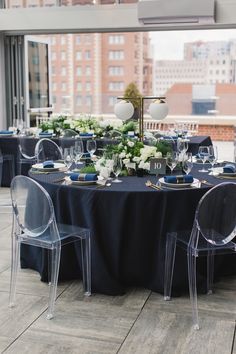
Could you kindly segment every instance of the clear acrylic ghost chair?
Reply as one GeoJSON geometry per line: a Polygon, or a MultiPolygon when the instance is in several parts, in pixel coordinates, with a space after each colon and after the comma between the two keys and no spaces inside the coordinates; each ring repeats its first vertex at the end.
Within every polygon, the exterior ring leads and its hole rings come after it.
{"type": "Polygon", "coordinates": [[[1,187],[2,180],[3,166],[3,156],[1,150],[0,151],[0,185],[1,187]]]}
{"type": "Polygon", "coordinates": [[[11,195],[13,211],[12,248],[11,276],[9,306],[11,307],[15,305],[16,282],[19,265],[20,251],[20,243],[47,249],[51,256],[51,270],[49,274],[50,279],[49,300],[47,319],[51,319],[54,313],[59,269],[60,262],[61,246],[77,241],[81,241],[81,252],[83,279],[84,291],[87,296],[91,295],[91,261],[90,238],[89,230],[75,226],[58,224],[56,223],[52,201],[46,190],[36,182],[28,177],[24,176],[16,176],[11,183],[11,195]]]}
{"type": "Polygon", "coordinates": [[[56,161],[57,160],[62,160],[62,152],[60,147],[53,141],[47,138],[43,138],[38,141],[35,147],[35,155],[38,163],[48,160],[56,161]]]}
{"type": "Polygon", "coordinates": [[[74,138],[79,137],[79,134],[75,131],[71,129],[65,129],[63,132],[63,137],[68,138],[74,138]]]}
{"type": "Polygon", "coordinates": [[[207,256],[207,290],[208,294],[212,293],[214,273],[214,256],[218,254],[236,253],[236,244],[232,241],[236,235],[236,183],[223,183],[214,187],[205,194],[201,199],[196,210],[195,217],[191,234],[187,233],[173,233],[167,234],[166,247],[165,272],[164,291],[164,300],[170,300],[173,274],[175,258],[176,244],[187,251],[189,288],[190,298],[192,308],[194,329],[199,329],[197,297],[196,262],[198,256],[207,256]]]}
{"type": "Polygon", "coordinates": [[[31,166],[37,162],[35,154],[34,149],[32,142],[32,140],[25,136],[19,136],[18,139],[19,157],[17,162],[18,166],[18,174],[21,175],[22,173],[22,165],[31,165],[31,166]]]}

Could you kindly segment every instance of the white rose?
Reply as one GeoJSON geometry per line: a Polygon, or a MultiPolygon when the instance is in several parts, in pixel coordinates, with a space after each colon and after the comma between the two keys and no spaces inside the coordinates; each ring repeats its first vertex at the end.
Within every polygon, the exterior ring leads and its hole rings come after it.
{"type": "Polygon", "coordinates": [[[131,161],[129,160],[131,159],[127,158],[123,160],[123,162],[125,165],[129,163],[131,161]]]}
{"type": "Polygon", "coordinates": [[[134,146],[134,142],[130,141],[129,140],[127,144],[129,147],[133,147],[134,146]]]}
{"type": "Polygon", "coordinates": [[[125,152],[121,152],[119,155],[120,159],[121,157],[122,159],[126,157],[126,153],[125,152]]]}
{"type": "Polygon", "coordinates": [[[161,158],[162,157],[162,153],[158,151],[157,151],[154,156],[156,157],[154,158],[161,158]]]}

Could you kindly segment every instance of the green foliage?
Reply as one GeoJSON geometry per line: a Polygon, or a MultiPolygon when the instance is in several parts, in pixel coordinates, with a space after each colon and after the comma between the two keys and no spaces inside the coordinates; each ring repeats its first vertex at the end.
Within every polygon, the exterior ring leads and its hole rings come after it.
{"type": "Polygon", "coordinates": [[[123,134],[127,134],[130,131],[134,131],[135,133],[138,129],[138,123],[136,121],[132,121],[132,120],[128,122],[123,122],[123,124],[120,128],[120,130],[123,134]]]}
{"type": "Polygon", "coordinates": [[[84,167],[80,169],[80,173],[88,173],[86,174],[92,173],[96,173],[96,170],[93,164],[89,164],[91,165],[84,166],[84,167]]]}
{"type": "Polygon", "coordinates": [[[126,88],[124,94],[125,99],[129,99],[129,100],[133,105],[135,109],[139,109],[140,107],[141,97],[142,97],[141,93],[140,93],[138,88],[134,82],[131,82],[126,88]],[[133,99],[136,98],[137,96],[137,99],[133,99]]]}
{"type": "Polygon", "coordinates": [[[160,151],[162,154],[162,156],[166,156],[167,153],[172,151],[173,150],[172,147],[171,143],[168,142],[168,141],[162,140],[164,141],[160,141],[157,143],[155,145],[158,151],[160,151]]]}

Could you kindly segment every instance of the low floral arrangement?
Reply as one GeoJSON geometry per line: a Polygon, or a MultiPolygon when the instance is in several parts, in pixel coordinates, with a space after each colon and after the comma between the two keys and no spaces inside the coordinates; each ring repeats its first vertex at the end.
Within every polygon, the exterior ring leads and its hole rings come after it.
{"type": "Polygon", "coordinates": [[[41,123],[38,127],[44,131],[51,131],[58,136],[62,134],[65,129],[71,129],[78,133],[91,133],[99,137],[117,137],[116,132],[117,132],[121,135],[126,134],[130,131],[137,133],[138,127],[137,122],[132,121],[123,123],[119,120],[98,120],[94,117],[89,115],[80,115],[79,117],[75,117],[63,115],[59,115],[61,116],[53,117],[47,121],[41,123]]]}
{"type": "Polygon", "coordinates": [[[163,141],[158,143],[154,146],[145,145],[141,142],[135,139],[123,138],[121,142],[117,145],[107,145],[104,152],[103,156],[96,162],[95,167],[100,174],[104,176],[109,175],[112,170],[113,164],[113,155],[118,155],[122,161],[124,170],[123,173],[126,175],[130,168],[134,170],[138,169],[142,169],[148,171],[150,170],[150,158],[160,158],[164,156],[169,152],[173,150],[171,146],[168,142],[163,141]]]}

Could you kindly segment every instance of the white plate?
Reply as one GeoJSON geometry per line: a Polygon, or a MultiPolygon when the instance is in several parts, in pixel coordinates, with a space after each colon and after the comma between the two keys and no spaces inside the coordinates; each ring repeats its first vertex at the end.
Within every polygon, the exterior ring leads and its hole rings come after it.
{"type": "Polygon", "coordinates": [[[0,133],[0,136],[4,136],[9,137],[13,136],[13,133],[8,133],[2,134],[4,133],[0,133]]]}
{"type": "Polygon", "coordinates": [[[228,177],[232,177],[232,178],[236,177],[236,172],[234,173],[227,173],[223,172],[223,167],[218,167],[217,169],[217,167],[213,169],[213,175],[218,176],[218,175],[224,177],[222,176],[228,177]]]}
{"type": "Polygon", "coordinates": [[[45,168],[43,167],[43,163],[38,163],[33,165],[32,168],[37,169],[39,171],[43,171],[48,172],[53,171],[57,171],[61,169],[64,169],[65,167],[65,165],[61,163],[57,163],[55,162],[53,167],[49,168],[51,167],[45,168]]]}
{"type": "Polygon", "coordinates": [[[174,183],[168,183],[164,181],[164,177],[163,177],[159,179],[159,182],[164,186],[175,188],[184,188],[189,187],[198,183],[199,181],[198,179],[194,178],[192,183],[178,183],[180,184],[174,183]]]}
{"type": "Polygon", "coordinates": [[[66,177],[66,181],[70,182],[72,184],[84,186],[89,185],[93,185],[97,184],[97,181],[73,181],[69,178],[71,177],[66,177]]]}

